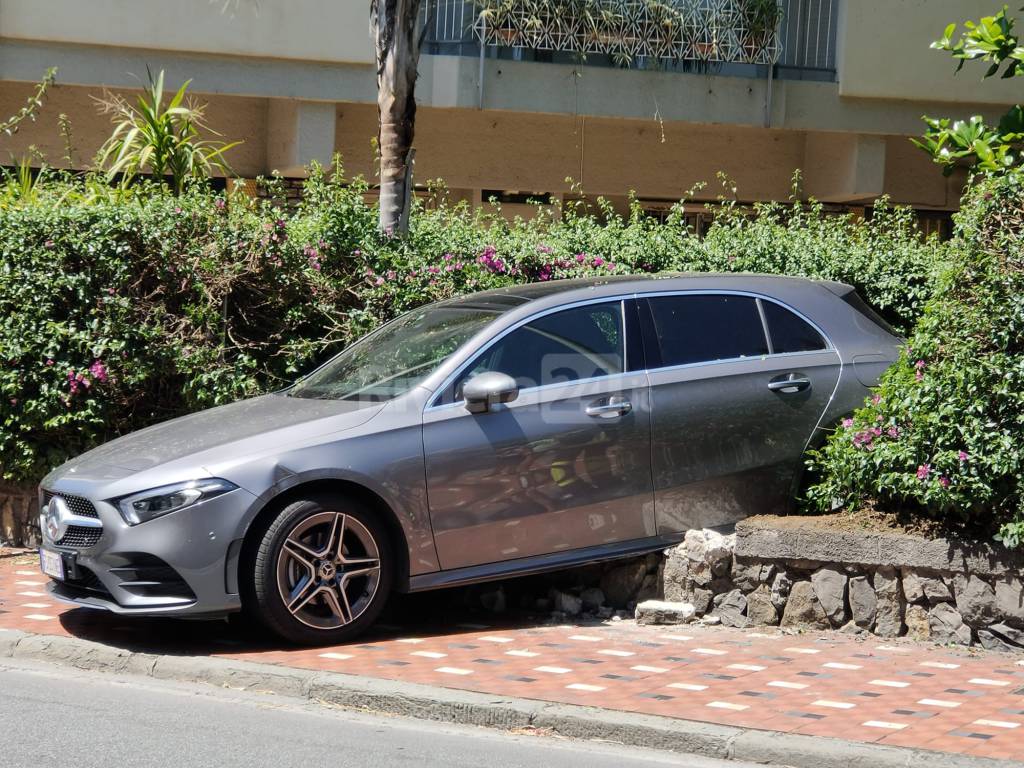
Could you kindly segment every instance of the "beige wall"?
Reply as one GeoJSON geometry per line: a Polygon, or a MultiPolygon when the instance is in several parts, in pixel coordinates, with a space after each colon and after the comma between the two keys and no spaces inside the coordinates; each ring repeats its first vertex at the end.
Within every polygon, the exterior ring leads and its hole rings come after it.
{"type": "Polygon", "coordinates": [[[0,0],[0,36],[5,38],[152,49],[333,62],[370,63],[374,57],[369,31],[369,3],[355,0],[0,0]]]}
{"type": "Polygon", "coordinates": [[[990,15],[1002,6],[1001,0],[843,0],[839,31],[839,86],[841,96],[928,101],[952,101],[993,104],[1015,103],[1024,99],[1024,85],[1020,80],[1002,81],[995,79],[981,81],[985,65],[968,66],[954,77],[956,62],[946,53],[929,49],[931,42],[941,37],[947,24],[990,15]]]}
{"type": "MultiPolygon", "coordinates": [[[[31,144],[43,154],[48,165],[63,168],[65,149],[58,125],[58,116],[63,113],[69,116],[72,128],[75,166],[81,168],[89,165],[97,150],[111,132],[110,116],[99,114],[93,97],[102,95],[102,90],[63,86],[52,89],[36,122],[26,125],[14,136],[0,135],[0,165],[15,164],[28,153],[31,144]]],[[[225,141],[244,139],[244,143],[228,152],[227,157],[235,173],[245,176],[254,176],[266,172],[267,120],[267,100],[223,96],[210,99],[200,97],[200,101],[207,102],[207,116],[210,127],[220,133],[225,141]]],[[[5,117],[16,113],[34,91],[34,87],[27,84],[0,82],[0,115],[5,117]]],[[[131,98],[136,94],[123,92],[131,98]]]]}
{"type": "MultiPolygon", "coordinates": [[[[870,167],[835,145],[858,138],[792,131],[625,120],[421,108],[418,112],[416,184],[440,178],[451,188],[512,190],[557,194],[569,191],[567,176],[580,183],[588,194],[625,195],[632,190],[646,198],[678,199],[700,181],[709,185],[697,198],[714,200],[721,191],[715,176],[720,170],[735,180],[742,200],[787,200],[793,172],[819,162],[826,180],[812,192],[838,202],[891,194],[899,202],[925,207],[955,207],[957,195],[950,194],[940,170],[904,137],[867,137],[870,167]]],[[[347,173],[374,178],[371,138],[376,135],[376,111],[369,105],[345,104],[339,106],[335,148],[343,155],[347,173]]]]}

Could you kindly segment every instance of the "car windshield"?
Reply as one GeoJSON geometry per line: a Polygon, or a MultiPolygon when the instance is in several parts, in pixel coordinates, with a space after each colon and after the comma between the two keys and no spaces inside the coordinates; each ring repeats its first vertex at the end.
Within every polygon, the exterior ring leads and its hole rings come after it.
{"type": "Polygon", "coordinates": [[[315,399],[354,400],[380,402],[390,400],[414,388],[465,342],[498,316],[499,311],[474,307],[449,306],[423,307],[408,313],[385,325],[349,347],[325,365],[294,385],[288,392],[290,396],[315,399]]]}

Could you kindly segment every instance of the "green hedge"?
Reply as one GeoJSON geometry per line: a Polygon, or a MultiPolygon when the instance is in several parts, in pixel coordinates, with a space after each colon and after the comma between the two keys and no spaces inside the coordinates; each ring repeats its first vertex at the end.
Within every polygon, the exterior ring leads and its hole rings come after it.
{"type": "Polygon", "coordinates": [[[31,483],[65,459],[114,436],[177,415],[281,387],[384,320],[424,302],[501,285],[582,275],[671,270],[755,271],[820,277],[850,282],[895,325],[909,329],[930,293],[935,267],[945,259],[944,245],[920,240],[911,211],[880,207],[871,221],[829,215],[820,207],[758,206],[756,218],[727,207],[701,242],[689,233],[679,210],[661,224],[635,211],[628,217],[572,206],[529,222],[506,223],[460,206],[424,205],[415,212],[407,240],[385,240],[375,232],[376,211],[364,202],[364,184],[326,177],[315,168],[300,209],[285,212],[269,203],[230,198],[196,186],[177,198],[153,186],[126,193],[103,192],[89,180],[48,180],[24,194],[0,195],[0,463],[3,479],[31,483]]]}
{"type": "Polygon", "coordinates": [[[952,264],[938,280],[935,297],[929,302],[898,364],[885,375],[877,395],[838,431],[814,460],[822,474],[822,483],[811,490],[811,497],[822,510],[871,503],[884,509],[908,511],[930,517],[974,535],[998,531],[998,537],[1013,548],[1024,540],[1024,348],[1024,171],[1015,171],[1003,178],[987,181],[970,193],[958,218],[958,234],[951,247],[952,264]]]}

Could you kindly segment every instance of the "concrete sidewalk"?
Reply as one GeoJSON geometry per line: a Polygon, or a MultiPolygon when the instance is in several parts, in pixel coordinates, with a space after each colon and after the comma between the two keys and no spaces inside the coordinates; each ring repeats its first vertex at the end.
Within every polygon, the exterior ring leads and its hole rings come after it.
{"type": "Polygon", "coordinates": [[[1024,762],[1024,661],[1003,655],[817,633],[800,636],[702,627],[654,628],[623,622],[584,626],[449,624],[441,627],[412,622],[381,628],[379,634],[343,648],[297,649],[269,646],[224,623],[127,620],[101,612],[66,610],[46,597],[43,580],[29,558],[0,560],[0,628],[33,633],[0,632],[0,655],[251,689],[424,718],[507,728],[538,728],[567,736],[603,739],[712,756],[817,768],[829,766],[992,765],[991,760],[1024,762]]]}

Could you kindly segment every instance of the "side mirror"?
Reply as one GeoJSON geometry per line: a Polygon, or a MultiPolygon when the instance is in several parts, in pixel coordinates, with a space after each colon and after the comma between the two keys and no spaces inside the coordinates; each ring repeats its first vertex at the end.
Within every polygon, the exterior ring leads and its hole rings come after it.
{"type": "Polygon", "coordinates": [[[498,372],[483,372],[469,379],[463,387],[463,396],[465,400],[466,408],[470,413],[478,414],[488,412],[494,404],[511,402],[518,398],[519,391],[518,384],[511,376],[498,372]]]}

